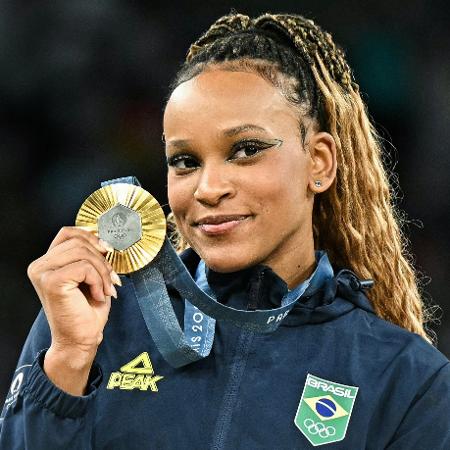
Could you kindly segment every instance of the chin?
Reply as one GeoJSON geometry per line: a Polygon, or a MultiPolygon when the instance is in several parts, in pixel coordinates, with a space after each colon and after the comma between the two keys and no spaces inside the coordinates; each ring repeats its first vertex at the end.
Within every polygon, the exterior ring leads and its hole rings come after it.
{"type": "Polygon", "coordinates": [[[249,267],[257,263],[254,258],[247,257],[248,252],[241,250],[236,255],[231,251],[212,251],[209,249],[205,252],[197,252],[204,261],[207,267],[219,273],[227,273],[239,271],[249,267]]]}

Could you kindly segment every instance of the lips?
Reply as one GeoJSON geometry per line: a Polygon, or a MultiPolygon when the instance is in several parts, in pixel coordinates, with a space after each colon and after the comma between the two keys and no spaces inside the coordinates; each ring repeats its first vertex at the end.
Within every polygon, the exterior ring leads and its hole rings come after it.
{"type": "Polygon", "coordinates": [[[243,222],[251,216],[245,215],[217,215],[215,216],[209,216],[199,219],[195,224],[202,232],[208,235],[214,235],[223,234],[231,231],[237,227],[243,222]]]}
{"type": "Polygon", "coordinates": [[[195,222],[195,225],[214,224],[221,224],[227,222],[246,219],[245,218],[249,216],[247,215],[218,215],[214,216],[207,216],[195,222]]]}

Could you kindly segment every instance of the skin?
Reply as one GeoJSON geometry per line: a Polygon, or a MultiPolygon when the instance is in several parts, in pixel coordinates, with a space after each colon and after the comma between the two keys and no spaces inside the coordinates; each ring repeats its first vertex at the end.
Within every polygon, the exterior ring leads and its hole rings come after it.
{"type": "Polygon", "coordinates": [[[232,272],[257,264],[264,264],[270,267],[292,288],[311,274],[315,267],[315,261],[312,222],[314,195],[329,188],[336,176],[336,147],[333,137],[329,133],[317,131],[316,123],[305,117],[303,121],[308,130],[304,147],[298,130],[299,113],[282,95],[280,90],[255,73],[226,71],[215,68],[208,70],[181,84],[174,90],[166,106],[164,117],[164,132],[168,162],[168,190],[169,202],[180,232],[210,268],[219,272],[232,272]],[[244,125],[253,124],[265,130],[244,130],[232,135],[224,131],[244,125]],[[201,223],[205,217],[216,224],[201,223]],[[322,182],[321,188],[314,185],[315,179],[322,182]]]}
{"type": "Polygon", "coordinates": [[[103,338],[103,330],[107,322],[111,304],[111,297],[116,297],[117,293],[114,284],[121,285],[120,279],[105,258],[105,253],[112,250],[107,244],[99,240],[98,236],[79,227],[63,227],[57,234],[46,253],[28,265],[27,273],[40,299],[48,321],[51,333],[51,344],[44,358],[44,371],[52,382],[62,390],[73,395],[82,395],[85,391],[90,370],[99,345],[103,338]]]}
{"type": "MultiPolygon", "coordinates": [[[[203,73],[176,88],[167,105],[164,118],[164,130],[167,142],[167,154],[171,161],[168,173],[169,200],[180,230],[191,245],[212,269],[224,272],[236,271],[258,263],[267,264],[292,287],[310,275],[315,266],[312,227],[312,210],[315,193],[328,189],[336,175],[335,141],[329,134],[315,130],[314,123],[304,117],[308,131],[306,149],[302,145],[298,132],[298,114],[285,100],[277,89],[257,75],[243,72],[228,72],[216,70],[203,73]],[[223,130],[249,123],[262,127],[264,131],[248,130],[226,136],[223,130]],[[242,139],[251,139],[260,143],[242,143],[242,139]],[[321,188],[314,186],[314,180],[322,180],[321,188]],[[197,223],[208,216],[209,222],[197,223]]],[[[44,371],[52,382],[65,392],[77,396],[85,394],[89,374],[108,319],[112,297],[117,296],[113,284],[121,283],[105,258],[108,248],[92,233],[77,227],[63,227],[52,242],[47,252],[29,265],[27,273],[40,299],[48,319],[52,338],[51,345],[45,356],[44,371]]]]}

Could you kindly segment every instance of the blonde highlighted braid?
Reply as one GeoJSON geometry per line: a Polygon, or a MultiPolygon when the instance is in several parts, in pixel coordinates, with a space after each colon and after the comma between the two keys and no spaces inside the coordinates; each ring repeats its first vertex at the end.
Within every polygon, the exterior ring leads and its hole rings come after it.
{"type": "MultiPolygon", "coordinates": [[[[326,192],[315,196],[313,219],[315,248],[326,250],[333,264],[338,267],[351,269],[361,278],[372,278],[376,282],[368,295],[378,316],[422,336],[431,343],[434,339],[424,330],[424,325],[431,317],[424,313],[424,305],[419,292],[419,281],[412,264],[412,258],[407,249],[407,239],[400,229],[405,221],[404,215],[394,206],[395,188],[390,186],[388,173],[383,166],[383,149],[380,137],[371,121],[343,51],[334,43],[330,34],[324,31],[311,20],[292,14],[266,14],[254,19],[242,14],[232,13],[218,19],[189,49],[184,65],[172,85],[171,90],[184,81],[207,69],[209,65],[235,60],[230,66],[233,71],[240,65],[251,70],[250,60],[258,61],[265,60],[266,69],[261,69],[260,64],[253,64],[255,70],[273,82],[273,68],[275,63],[276,71],[297,80],[297,92],[289,98],[298,105],[309,105],[308,115],[317,119],[321,129],[330,133],[336,142],[337,154],[337,174],[335,182],[326,192]]],[[[186,248],[186,243],[176,230],[172,216],[173,236],[179,249],[186,248]]]]}

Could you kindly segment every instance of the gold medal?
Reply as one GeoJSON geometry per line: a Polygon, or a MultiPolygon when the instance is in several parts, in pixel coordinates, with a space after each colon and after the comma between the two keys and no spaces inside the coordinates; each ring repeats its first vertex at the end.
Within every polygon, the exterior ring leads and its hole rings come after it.
{"type": "Polygon", "coordinates": [[[88,230],[97,232],[98,236],[112,246],[115,250],[106,254],[106,258],[117,273],[126,274],[141,269],[153,260],[162,247],[166,233],[166,222],[163,210],[151,194],[139,186],[126,183],[114,183],[105,186],[95,191],[84,201],[76,217],[75,225],[88,230]]]}

